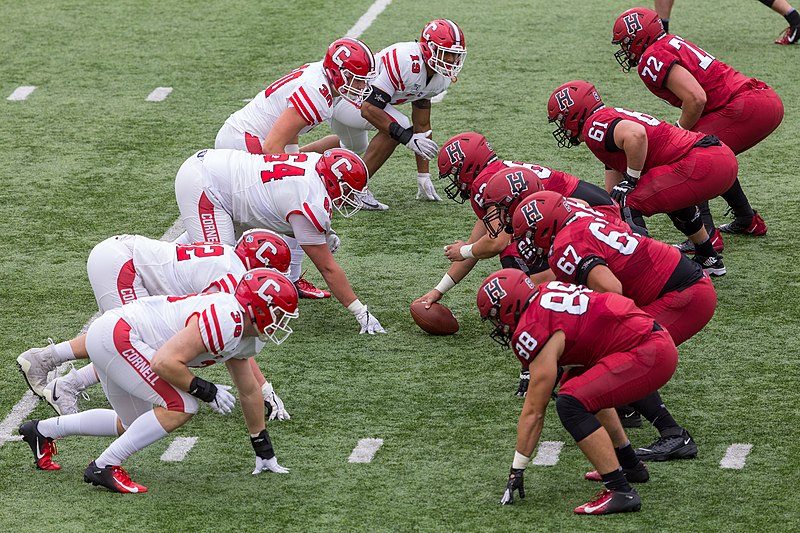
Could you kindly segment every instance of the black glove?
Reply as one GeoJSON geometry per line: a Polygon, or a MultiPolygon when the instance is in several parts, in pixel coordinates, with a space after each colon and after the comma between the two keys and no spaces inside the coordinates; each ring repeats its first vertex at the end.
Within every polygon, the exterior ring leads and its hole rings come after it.
{"type": "Polygon", "coordinates": [[[530,374],[529,370],[523,368],[520,372],[518,388],[516,392],[516,396],[525,397],[527,393],[530,380],[530,374]]]}
{"type": "Polygon", "coordinates": [[[632,177],[625,173],[625,179],[615,186],[610,193],[610,195],[623,209],[626,205],[626,196],[637,186],[638,179],[632,177]]]}
{"type": "Polygon", "coordinates": [[[514,500],[513,495],[514,491],[518,490],[520,499],[524,499],[525,495],[524,484],[523,479],[524,469],[517,469],[511,468],[507,484],[506,489],[499,503],[502,505],[508,505],[513,504],[514,500]]]}

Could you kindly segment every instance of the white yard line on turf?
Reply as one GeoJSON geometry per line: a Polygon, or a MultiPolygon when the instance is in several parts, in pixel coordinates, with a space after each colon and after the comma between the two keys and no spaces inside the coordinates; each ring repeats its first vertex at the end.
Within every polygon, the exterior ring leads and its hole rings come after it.
{"type": "Polygon", "coordinates": [[[557,464],[559,459],[560,453],[563,447],[564,443],[560,441],[541,441],[539,444],[536,456],[532,459],[531,463],[535,465],[544,466],[553,466],[557,464]]]}
{"type": "Polygon", "coordinates": [[[22,438],[18,435],[12,435],[12,432],[16,432],[19,426],[26,417],[31,413],[38,403],[38,398],[30,391],[26,391],[21,400],[13,407],[11,411],[0,424],[0,448],[9,440],[19,440],[22,438]]]}
{"type": "Polygon", "coordinates": [[[148,96],[145,100],[152,102],[159,102],[165,100],[174,89],[171,87],[156,87],[148,96]]]}
{"type": "Polygon", "coordinates": [[[365,14],[361,16],[351,29],[347,32],[345,36],[357,39],[364,33],[377,17],[391,2],[391,0],[376,0],[370,7],[365,14]]]}
{"type": "Polygon", "coordinates": [[[360,439],[349,457],[348,462],[353,463],[370,463],[378,449],[383,445],[383,439],[377,439],[367,438],[365,439],[360,439]]]}
{"type": "Polygon", "coordinates": [[[18,86],[6,100],[13,101],[21,101],[26,100],[31,93],[38,87],[35,86],[18,86]]]}
{"type": "Polygon", "coordinates": [[[197,437],[177,437],[172,442],[166,451],[160,457],[161,461],[170,462],[178,462],[182,461],[195,445],[198,439],[197,437]]]}
{"type": "Polygon", "coordinates": [[[724,457],[720,462],[720,468],[729,469],[743,469],[745,465],[747,457],[751,451],[753,446],[752,444],[732,444],[728,448],[724,457]]]}

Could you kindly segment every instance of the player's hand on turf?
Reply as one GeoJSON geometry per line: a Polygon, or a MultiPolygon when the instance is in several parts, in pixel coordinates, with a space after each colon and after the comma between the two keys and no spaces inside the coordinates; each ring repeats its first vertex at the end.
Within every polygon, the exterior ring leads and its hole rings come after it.
{"type": "Polygon", "coordinates": [[[207,403],[215,412],[225,415],[231,412],[237,399],[229,392],[231,386],[219,384],[215,384],[216,388],[216,394],[213,400],[207,403]]]}
{"type": "Polygon", "coordinates": [[[277,462],[277,458],[273,457],[270,459],[263,459],[257,456],[256,459],[255,470],[251,473],[254,475],[260,474],[261,472],[268,471],[276,473],[283,474],[289,473],[289,469],[282,466],[277,462]]]}
{"type": "Polygon", "coordinates": [[[434,289],[429,292],[416,300],[414,302],[425,302],[425,308],[429,309],[433,303],[438,302],[442,297],[443,295],[438,289],[434,289]]]}
{"type": "Polygon", "coordinates": [[[280,397],[275,392],[271,383],[267,382],[262,387],[262,392],[265,402],[266,413],[268,417],[268,420],[278,420],[282,421],[292,419],[284,407],[284,403],[280,397]]]}
{"type": "Polygon", "coordinates": [[[439,148],[436,142],[429,138],[433,130],[429,130],[421,133],[414,133],[409,141],[405,145],[418,155],[427,160],[430,160],[438,157],[439,148]]]}
{"type": "Polygon", "coordinates": [[[461,240],[457,240],[452,244],[444,247],[444,254],[449,261],[453,262],[466,260],[460,253],[461,247],[467,244],[466,242],[461,240]]]}
{"type": "Polygon", "coordinates": [[[432,183],[430,173],[417,173],[418,190],[416,196],[417,201],[424,196],[429,200],[434,201],[441,201],[441,197],[437,193],[432,183]]]}
{"type": "Polygon", "coordinates": [[[385,333],[385,331],[378,320],[366,309],[362,312],[355,316],[361,327],[360,334],[368,333],[368,334],[372,335],[376,333],[385,333]]]}
{"type": "Polygon", "coordinates": [[[517,490],[519,494],[520,499],[524,499],[525,495],[523,475],[525,469],[516,469],[512,468],[510,472],[506,488],[504,493],[499,503],[502,505],[509,505],[514,503],[514,491],[517,490]]]}

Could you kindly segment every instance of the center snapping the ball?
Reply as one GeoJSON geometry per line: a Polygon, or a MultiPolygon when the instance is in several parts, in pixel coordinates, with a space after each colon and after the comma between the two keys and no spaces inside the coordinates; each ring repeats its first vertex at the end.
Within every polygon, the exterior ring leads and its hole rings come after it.
{"type": "Polygon", "coordinates": [[[418,326],[424,331],[432,335],[450,335],[456,333],[459,328],[458,322],[451,311],[443,305],[438,303],[433,303],[429,309],[426,309],[424,302],[415,302],[411,304],[410,311],[413,319],[418,326]]]}

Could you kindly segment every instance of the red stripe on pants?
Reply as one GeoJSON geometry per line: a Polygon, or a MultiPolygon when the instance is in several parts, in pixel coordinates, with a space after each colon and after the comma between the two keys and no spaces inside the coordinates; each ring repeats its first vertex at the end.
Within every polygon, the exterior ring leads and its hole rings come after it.
{"type": "Polygon", "coordinates": [[[199,200],[198,205],[199,220],[203,234],[203,241],[210,242],[219,243],[220,241],[215,215],[215,205],[210,201],[205,192],[203,192],[199,200]]]}
{"type": "Polygon", "coordinates": [[[263,154],[263,146],[259,138],[249,133],[245,133],[245,144],[248,152],[252,154],[263,154]]]}
{"type": "Polygon", "coordinates": [[[136,292],[134,286],[134,281],[137,276],[132,258],[123,264],[117,276],[117,288],[121,303],[124,305],[137,299],[136,292]]]}

